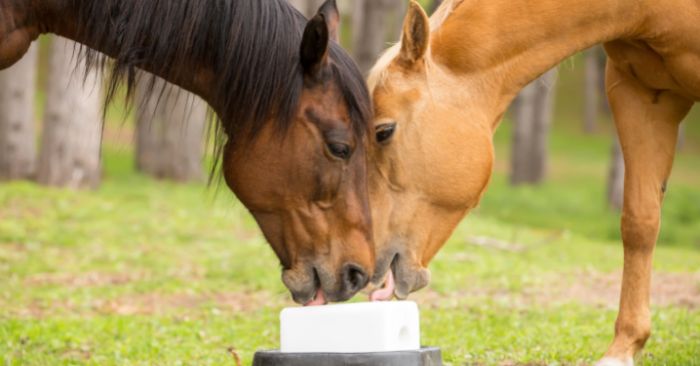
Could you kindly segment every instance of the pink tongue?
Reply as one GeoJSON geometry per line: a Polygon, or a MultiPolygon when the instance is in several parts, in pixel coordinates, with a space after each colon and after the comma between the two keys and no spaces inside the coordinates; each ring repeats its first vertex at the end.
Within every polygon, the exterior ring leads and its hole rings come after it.
{"type": "Polygon", "coordinates": [[[319,287],[316,294],[315,299],[311,300],[303,306],[313,306],[324,305],[327,303],[324,292],[323,292],[322,288],[319,287]]]}
{"type": "Polygon", "coordinates": [[[392,299],[394,293],[395,285],[393,273],[390,269],[386,278],[385,282],[384,287],[378,290],[374,291],[370,294],[370,301],[387,301],[392,299]]]}

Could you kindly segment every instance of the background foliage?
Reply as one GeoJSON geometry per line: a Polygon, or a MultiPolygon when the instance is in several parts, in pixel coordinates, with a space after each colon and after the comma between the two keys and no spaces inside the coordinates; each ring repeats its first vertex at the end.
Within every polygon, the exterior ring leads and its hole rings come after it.
{"type": "MultiPolygon", "coordinates": [[[[132,147],[133,119],[120,103],[110,106],[105,132],[103,186],[94,192],[76,192],[47,188],[24,182],[0,185],[0,365],[235,365],[232,351],[249,363],[255,350],[277,347],[279,309],[293,305],[279,279],[278,264],[248,213],[224,187],[156,181],[135,172],[132,147]]],[[[480,207],[462,223],[432,265],[433,283],[414,297],[422,309],[423,343],[442,347],[446,365],[586,364],[598,358],[612,337],[622,259],[618,215],[607,208],[604,197],[612,127],[605,119],[596,135],[581,133],[583,67],[580,58],[574,57],[560,67],[555,124],[552,129],[550,174],[546,183],[537,187],[511,187],[507,182],[511,124],[507,119],[496,134],[497,160],[495,177],[480,207]],[[479,245],[484,237],[499,245],[479,245]]],[[[678,156],[665,206],[660,241],[656,256],[653,306],[654,334],[640,360],[642,365],[700,365],[700,114],[696,108],[686,122],[686,143],[678,156]]],[[[37,106],[44,96],[40,91],[37,106]]]]}

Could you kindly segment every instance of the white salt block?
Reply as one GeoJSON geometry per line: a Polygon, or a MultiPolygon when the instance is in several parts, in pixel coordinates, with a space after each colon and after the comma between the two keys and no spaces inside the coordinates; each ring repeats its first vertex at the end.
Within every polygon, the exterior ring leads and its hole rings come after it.
{"type": "Polygon", "coordinates": [[[371,302],[288,308],[283,309],[280,315],[281,327],[281,344],[280,351],[284,353],[364,353],[420,350],[419,310],[415,302],[407,301],[392,301],[390,302],[371,302]]]}

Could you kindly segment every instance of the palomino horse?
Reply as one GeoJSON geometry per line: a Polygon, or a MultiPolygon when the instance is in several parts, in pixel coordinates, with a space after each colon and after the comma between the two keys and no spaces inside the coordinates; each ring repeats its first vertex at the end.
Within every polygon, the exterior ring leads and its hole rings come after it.
{"type": "Polygon", "coordinates": [[[388,287],[373,294],[374,299],[390,297],[392,293],[401,298],[426,285],[430,279],[426,266],[464,215],[477,205],[491,177],[494,152],[491,138],[506,109],[519,90],[570,55],[601,42],[608,52],[607,88],[626,162],[624,211],[622,217],[622,236],[624,244],[624,266],[619,313],[615,329],[615,338],[600,365],[632,365],[634,355],[641,350],[650,334],[649,290],[653,251],[659,230],[660,210],[673,159],[679,124],[700,94],[700,0],[649,1],[627,0],[447,0],[430,20],[417,3],[412,3],[404,25],[402,43],[388,51],[371,72],[369,83],[375,105],[376,145],[370,153],[376,168],[370,168],[370,189],[377,256],[374,284],[386,281],[388,287]]]}
{"type": "Polygon", "coordinates": [[[366,285],[375,265],[367,187],[366,150],[371,112],[371,103],[363,78],[350,58],[333,39],[337,33],[339,15],[334,0],[328,0],[309,22],[284,0],[179,0],[157,1],[127,0],[0,0],[0,68],[8,67],[22,57],[32,42],[42,33],[54,33],[84,44],[78,55],[89,63],[111,68],[110,97],[122,79],[130,90],[134,83],[135,68],[144,69],[199,95],[209,103],[220,119],[220,127],[227,140],[223,146],[223,172],[227,184],[252,213],[281,262],[284,282],[298,303],[345,301],[366,285]],[[99,51],[115,59],[111,63],[95,51],[99,51]]]}

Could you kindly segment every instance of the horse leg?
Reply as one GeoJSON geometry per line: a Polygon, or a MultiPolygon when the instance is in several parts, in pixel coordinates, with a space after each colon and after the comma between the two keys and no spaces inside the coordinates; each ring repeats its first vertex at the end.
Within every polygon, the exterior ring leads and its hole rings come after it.
{"type": "Polygon", "coordinates": [[[649,305],[652,257],[659,231],[660,210],[666,185],[672,166],[680,123],[692,106],[692,102],[670,92],[648,89],[631,74],[609,60],[606,72],[607,93],[613,111],[626,165],[622,219],[621,228],[624,247],[624,267],[618,317],[616,323],[614,341],[598,366],[630,366],[634,364],[633,358],[643,347],[650,334],[651,324],[649,305]]]}

